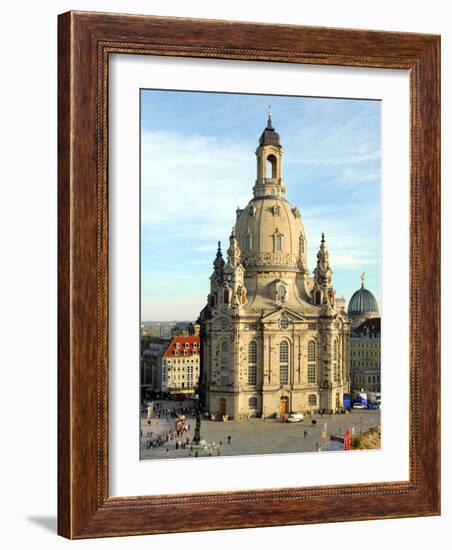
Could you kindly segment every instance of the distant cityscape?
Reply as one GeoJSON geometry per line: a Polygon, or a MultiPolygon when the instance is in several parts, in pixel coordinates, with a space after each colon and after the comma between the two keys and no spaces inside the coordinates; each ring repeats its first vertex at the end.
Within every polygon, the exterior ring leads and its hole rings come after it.
{"type": "Polygon", "coordinates": [[[169,339],[173,336],[183,334],[189,330],[189,326],[194,324],[192,321],[178,321],[143,321],[141,324],[141,335],[151,337],[165,339],[169,339]]]}

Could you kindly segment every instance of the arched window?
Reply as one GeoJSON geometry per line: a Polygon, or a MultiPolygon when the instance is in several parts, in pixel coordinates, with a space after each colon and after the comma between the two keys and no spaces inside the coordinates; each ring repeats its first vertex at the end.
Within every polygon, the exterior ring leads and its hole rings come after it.
{"type": "Polygon", "coordinates": [[[315,294],[315,304],[317,305],[321,305],[321,292],[319,289],[315,294]]]}
{"type": "Polygon", "coordinates": [[[274,251],[277,252],[282,250],[282,235],[278,233],[277,232],[274,236],[274,251]]]}
{"type": "Polygon", "coordinates": [[[275,156],[270,154],[267,158],[267,164],[266,177],[269,178],[277,178],[277,161],[275,156]]]}
{"type": "Polygon", "coordinates": [[[248,403],[249,409],[252,410],[256,410],[257,408],[257,398],[255,397],[250,397],[248,403]]]}
{"type": "Polygon", "coordinates": [[[288,384],[289,372],[289,345],[287,341],[281,341],[279,348],[280,372],[280,384],[288,384]]]}
{"type": "Polygon", "coordinates": [[[316,383],[316,346],[315,341],[311,340],[308,344],[307,351],[307,367],[308,383],[316,383]]]}
{"type": "Polygon", "coordinates": [[[228,364],[229,347],[227,341],[223,341],[221,345],[220,352],[220,362],[222,366],[228,364]]]}
{"type": "Polygon", "coordinates": [[[314,394],[312,394],[308,396],[308,402],[309,406],[316,406],[317,404],[317,396],[314,394]]]}
{"type": "Polygon", "coordinates": [[[257,344],[254,340],[249,343],[248,350],[248,385],[256,385],[257,381],[257,344]]]}
{"type": "Polygon", "coordinates": [[[229,291],[226,287],[226,289],[224,289],[223,300],[224,298],[224,303],[227,304],[229,303],[229,291]]]}
{"type": "Polygon", "coordinates": [[[222,341],[220,349],[220,356],[221,378],[221,386],[227,386],[229,383],[229,373],[228,369],[229,355],[229,346],[227,341],[222,341]]]}
{"type": "Polygon", "coordinates": [[[247,234],[246,236],[245,234],[245,251],[249,252],[250,251],[252,250],[252,236],[251,234],[247,234]]]}
{"type": "Polygon", "coordinates": [[[333,376],[335,381],[339,381],[338,362],[338,343],[336,339],[333,342],[333,351],[332,355],[333,365],[333,376]]]}

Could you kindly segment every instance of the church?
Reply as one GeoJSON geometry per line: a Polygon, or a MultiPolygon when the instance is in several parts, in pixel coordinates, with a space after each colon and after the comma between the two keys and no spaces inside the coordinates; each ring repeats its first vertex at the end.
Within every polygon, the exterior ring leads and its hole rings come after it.
{"type": "Polygon", "coordinates": [[[240,419],[252,417],[269,418],[283,418],[290,412],[336,411],[343,407],[343,395],[350,390],[349,351],[350,322],[344,308],[344,301],[337,299],[333,283],[333,274],[325,237],[321,234],[316,266],[311,277],[307,261],[307,239],[302,222],[300,210],[287,201],[282,174],[283,149],[269,113],[268,122],[260,137],[257,149],[257,175],[253,190],[253,196],[246,207],[237,209],[235,224],[230,235],[226,258],[219,244],[210,279],[210,291],[207,302],[199,317],[201,345],[201,384],[204,389],[204,409],[211,415],[240,419]]]}

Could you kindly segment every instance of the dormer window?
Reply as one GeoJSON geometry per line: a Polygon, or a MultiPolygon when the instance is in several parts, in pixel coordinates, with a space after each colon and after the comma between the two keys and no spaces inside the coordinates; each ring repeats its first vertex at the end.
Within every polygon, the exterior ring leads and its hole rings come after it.
{"type": "Polygon", "coordinates": [[[277,299],[280,301],[284,301],[286,297],[286,289],[284,286],[280,286],[278,289],[277,294],[277,299]]]}

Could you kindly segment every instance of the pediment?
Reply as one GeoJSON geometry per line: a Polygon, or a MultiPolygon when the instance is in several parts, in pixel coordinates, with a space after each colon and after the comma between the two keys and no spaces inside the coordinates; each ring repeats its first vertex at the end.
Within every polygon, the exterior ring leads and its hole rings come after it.
{"type": "Polygon", "coordinates": [[[262,318],[262,322],[271,321],[275,321],[279,320],[282,316],[286,316],[288,318],[293,322],[303,322],[306,320],[303,316],[287,307],[283,307],[270,313],[262,318]]]}

